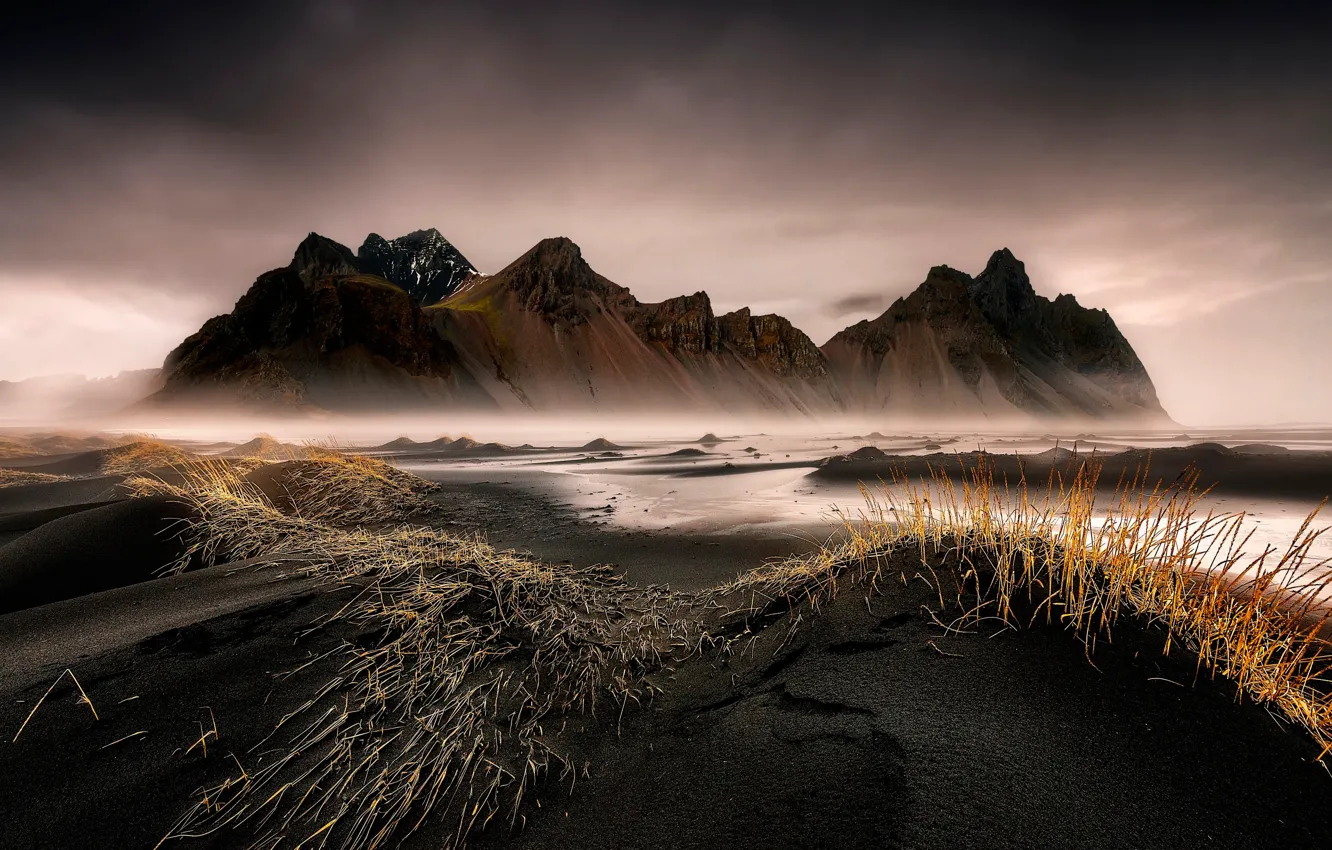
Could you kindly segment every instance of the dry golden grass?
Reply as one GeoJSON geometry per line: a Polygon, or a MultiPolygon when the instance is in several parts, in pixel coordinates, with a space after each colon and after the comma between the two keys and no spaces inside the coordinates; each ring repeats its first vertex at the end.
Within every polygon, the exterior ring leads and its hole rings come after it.
{"type": "Polygon", "coordinates": [[[171,467],[170,483],[162,478],[137,477],[125,482],[135,495],[165,494],[194,505],[201,519],[185,531],[186,552],[167,572],[179,572],[191,563],[207,565],[306,548],[309,540],[316,539],[321,527],[385,524],[404,521],[430,510],[431,504],[423,495],[437,486],[376,459],[343,454],[326,448],[309,447],[306,460],[272,463],[255,458],[200,458],[171,467]]]}
{"type": "Polygon", "coordinates": [[[337,527],[321,517],[337,508],[327,490],[383,487],[411,494],[412,478],[375,460],[320,455],[318,473],[298,479],[314,501],[292,514],[282,512],[255,487],[218,461],[181,468],[187,481],[174,487],[141,479],[134,484],[146,491],[173,493],[196,507],[199,518],[187,532],[193,554],[205,562],[257,557],[288,564],[335,585],[351,585],[361,590],[332,620],[384,637],[368,647],[346,646],[339,672],[321,691],[273,732],[280,754],[252,772],[246,769],[207,790],[167,838],[245,827],[257,833],[253,846],[268,848],[317,836],[335,847],[373,848],[394,845],[428,813],[457,822],[451,845],[461,845],[470,831],[505,810],[513,820],[531,783],[553,770],[572,778],[576,769],[560,750],[553,723],[568,712],[593,712],[606,701],[619,709],[647,695],[646,675],[674,653],[691,652],[698,639],[693,619],[679,615],[680,599],[660,589],[630,587],[604,569],[576,570],[551,566],[465,538],[423,528],[399,527],[385,531],[337,527]]]}
{"type": "Polygon", "coordinates": [[[26,441],[6,438],[0,438],[0,458],[21,458],[39,455],[44,453],[26,441]]]}
{"type": "Polygon", "coordinates": [[[172,445],[152,439],[140,439],[133,442],[107,450],[102,463],[102,471],[107,474],[116,475],[132,475],[154,469],[173,466],[189,462],[194,456],[172,445]]]}
{"type": "Polygon", "coordinates": [[[1092,655],[1097,640],[1109,639],[1117,619],[1127,615],[1168,630],[1167,652],[1176,644],[1196,654],[1199,666],[1232,680],[1246,697],[1275,708],[1308,731],[1327,756],[1332,750],[1332,648],[1328,626],[1332,562],[1309,556],[1314,543],[1327,529],[1314,530],[1315,509],[1283,552],[1268,547],[1253,553],[1246,515],[1203,512],[1195,475],[1167,486],[1147,487],[1146,472],[1118,484],[1109,500],[1098,500],[1099,462],[1087,460],[1071,480],[1054,477],[1034,490],[1024,480],[1011,487],[997,484],[983,460],[957,483],[941,471],[918,485],[904,480],[866,492],[867,511],[844,520],[844,543],[809,556],[761,568],[714,592],[720,597],[742,600],[731,616],[750,619],[773,604],[820,603],[836,594],[839,579],[876,591],[905,550],[924,572],[951,561],[960,580],[951,599],[937,573],[929,577],[940,592],[940,610],[958,605],[963,613],[951,627],[993,617],[1017,628],[1041,621],[1061,624],[1077,634],[1092,655]]]}
{"type": "Polygon", "coordinates": [[[69,480],[67,476],[30,472],[12,469],[0,468],[0,488],[24,485],[29,484],[48,483],[65,480],[69,480]]]}

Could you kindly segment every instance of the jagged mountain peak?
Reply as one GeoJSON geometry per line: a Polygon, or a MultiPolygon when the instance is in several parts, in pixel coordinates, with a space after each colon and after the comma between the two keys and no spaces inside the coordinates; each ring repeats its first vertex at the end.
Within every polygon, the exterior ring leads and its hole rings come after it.
{"type": "Polygon", "coordinates": [[[593,270],[584,258],[578,245],[566,237],[545,238],[491,278],[484,292],[509,291],[526,310],[541,314],[553,323],[575,325],[583,323],[592,314],[605,309],[620,311],[628,309],[636,302],[628,290],[608,280],[593,270]]]}
{"type": "Polygon", "coordinates": [[[987,263],[985,270],[982,275],[993,275],[1000,272],[1013,271],[1025,277],[1025,267],[1023,262],[1017,259],[1011,250],[1007,247],[1002,247],[992,253],[987,263]]]}
{"type": "Polygon", "coordinates": [[[413,231],[401,237],[386,239],[375,232],[368,235],[357,253],[357,260],[362,271],[382,277],[408,292],[423,306],[435,304],[451,296],[468,277],[479,272],[436,228],[413,231]]]}
{"type": "Polygon", "coordinates": [[[302,280],[309,281],[332,275],[355,274],[359,272],[357,261],[350,249],[340,243],[312,231],[299,244],[289,265],[290,269],[298,274],[302,280]]]}
{"type": "Polygon", "coordinates": [[[999,297],[1027,302],[1036,296],[1025,269],[1025,264],[1014,256],[1010,250],[1006,247],[992,253],[983,272],[977,275],[972,283],[973,292],[980,294],[992,294],[999,297]]]}
{"type": "Polygon", "coordinates": [[[572,272],[580,276],[595,274],[584,258],[580,246],[567,237],[560,236],[543,239],[511,265],[510,268],[521,265],[536,266],[561,271],[572,272]]]}
{"type": "Polygon", "coordinates": [[[945,266],[935,266],[916,290],[893,303],[880,317],[853,325],[833,337],[825,347],[844,379],[861,383],[858,392],[879,403],[926,388],[923,376],[948,364],[938,376],[931,376],[926,402],[932,394],[961,409],[1004,404],[1041,415],[1071,413],[1095,416],[1164,416],[1147,372],[1106,311],[1083,308],[1072,296],[1061,296],[1052,301],[1035,293],[1023,263],[1006,247],[992,253],[984,270],[974,278],[945,266]],[[968,393],[949,395],[958,378],[968,393]]]}
{"type": "Polygon", "coordinates": [[[1036,293],[1026,272],[1024,263],[1016,258],[1007,247],[993,253],[984,270],[970,284],[971,295],[988,320],[1004,334],[1023,334],[1037,340],[1045,346],[1052,344],[1045,326],[1045,312],[1048,307],[1048,301],[1036,293]]]}

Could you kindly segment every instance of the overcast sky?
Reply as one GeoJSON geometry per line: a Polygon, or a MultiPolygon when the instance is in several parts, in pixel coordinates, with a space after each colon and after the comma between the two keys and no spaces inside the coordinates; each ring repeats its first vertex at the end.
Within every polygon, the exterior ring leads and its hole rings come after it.
{"type": "Polygon", "coordinates": [[[0,34],[0,379],[73,371],[95,375],[154,365],[208,316],[227,311],[260,272],[287,263],[297,242],[312,229],[356,247],[369,231],[391,236],[434,225],[484,271],[496,271],[544,236],[571,236],[594,268],[649,301],[705,289],[719,308],[781,312],[821,343],[842,327],[880,312],[939,263],[978,273],[993,250],[1006,245],[1025,261],[1038,291],[1109,309],[1148,367],[1168,411],[1183,423],[1332,421],[1328,376],[1332,286],[1332,12],[1254,3],[1246,10],[1210,3],[1163,14],[1154,3],[998,5],[927,2],[918,10],[814,4],[678,3],[485,3],[267,2],[109,2],[80,13],[33,4],[0,34]]]}

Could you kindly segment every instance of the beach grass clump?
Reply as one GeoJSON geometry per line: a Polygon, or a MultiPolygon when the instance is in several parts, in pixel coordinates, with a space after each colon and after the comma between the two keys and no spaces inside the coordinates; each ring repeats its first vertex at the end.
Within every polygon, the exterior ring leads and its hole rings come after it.
{"type": "Polygon", "coordinates": [[[126,483],[135,495],[169,495],[195,508],[199,518],[183,531],[186,549],[167,572],[180,572],[190,565],[208,566],[268,554],[278,555],[293,549],[304,551],[322,526],[381,525],[406,521],[433,508],[426,496],[436,485],[377,460],[311,446],[307,459],[272,463],[256,458],[196,458],[169,468],[167,476],[135,477],[126,483]]]}
{"type": "Polygon", "coordinates": [[[144,438],[106,450],[103,456],[101,465],[103,473],[110,475],[133,475],[143,473],[150,470],[176,466],[190,461],[194,456],[177,447],[161,441],[144,438]]]}
{"type": "Polygon", "coordinates": [[[306,461],[291,464],[287,490],[300,515],[312,519],[345,523],[369,523],[402,521],[429,510],[431,506],[424,496],[439,486],[381,460],[313,445],[306,448],[306,461]]]}
{"type": "MultiPolygon", "coordinates": [[[[277,510],[252,483],[214,466],[193,470],[194,479],[174,491],[198,510],[188,537],[204,560],[239,556],[287,565],[333,586],[357,588],[353,599],[321,625],[375,638],[344,644],[335,676],[257,748],[270,753],[261,767],[244,768],[207,790],[166,838],[180,838],[229,829],[249,831],[256,847],[278,847],[318,839],[320,846],[371,848],[395,845],[429,814],[455,824],[446,846],[461,846],[471,831],[505,812],[510,823],[521,819],[520,804],[534,782],[553,772],[573,782],[579,769],[559,746],[564,717],[643,700],[650,692],[649,674],[698,644],[694,619],[679,614],[686,601],[662,589],[629,586],[605,568],[577,569],[547,565],[519,553],[498,551],[481,541],[420,527],[349,528],[277,510]]],[[[376,463],[331,461],[338,475],[374,478],[383,472],[376,463]]],[[[409,481],[391,473],[383,478],[404,485],[409,481]]]]}
{"type": "Polygon", "coordinates": [[[1332,642],[1329,637],[1331,562],[1310,555],[1316,541],[1327,529],[1315,529],[1316,508],[1285,549],[1251,547],[1253,533],[1245,514],[1204,510],[1196,473],[1167,484],[1148,485],[1147,470],[1120,481],[1107,499],[1099,485],[1100,465],[1094,457],[1085,461],[1070,478],[1053,474],[1042,486],[996,481],[984,458],[956,482],[940,469],[916,484],[903,478],[865,491],[867,509],[843,517],[842,543],[805,557],[762,567],[713,592],[731,603],[731,617],[750,622],[769,610],[808,602],[815,607],[837,594],[839,581],[876,592],[886,580],[908,580],[900,565],[910,564],[939,591],[940,607],[962,613],[945,626],[956,628],[990,618],[1014,627],[1056,623],[1076,633],[1092,655],[1098,640],[1109,640],[1121,616],[1166,630],[1165,652],[1179,645],[1196,655],[1198,667],[1231,680],[1245,697],[1274,708],[1309,732],[1327,757],[1332,748],[1332,642]]]}
{"type": "Polygon", "coordinates": [[[0,467],[0,488],[2,488],[32,484],[50,483],[68,480],[68,476],[27,471],[0,467]]]}

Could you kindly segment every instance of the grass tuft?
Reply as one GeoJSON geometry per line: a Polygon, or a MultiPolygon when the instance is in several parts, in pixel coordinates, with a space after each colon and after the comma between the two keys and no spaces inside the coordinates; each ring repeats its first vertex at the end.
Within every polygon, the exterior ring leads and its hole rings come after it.
{"type": "Polygon", "coordinates": [[[50,483],[68,480],[68,476],[34,472],[14,469],[0,468],[0,488],[33,484],[50,483]]]}
{"type": "Polygon", "coordinates": [[[160,468],[173,466],[189,462],[193,456],[172,445],[152,439],[142,439],[106,450],[102,463],[102,471],[109,475],[133,475],[160,468]]]}

